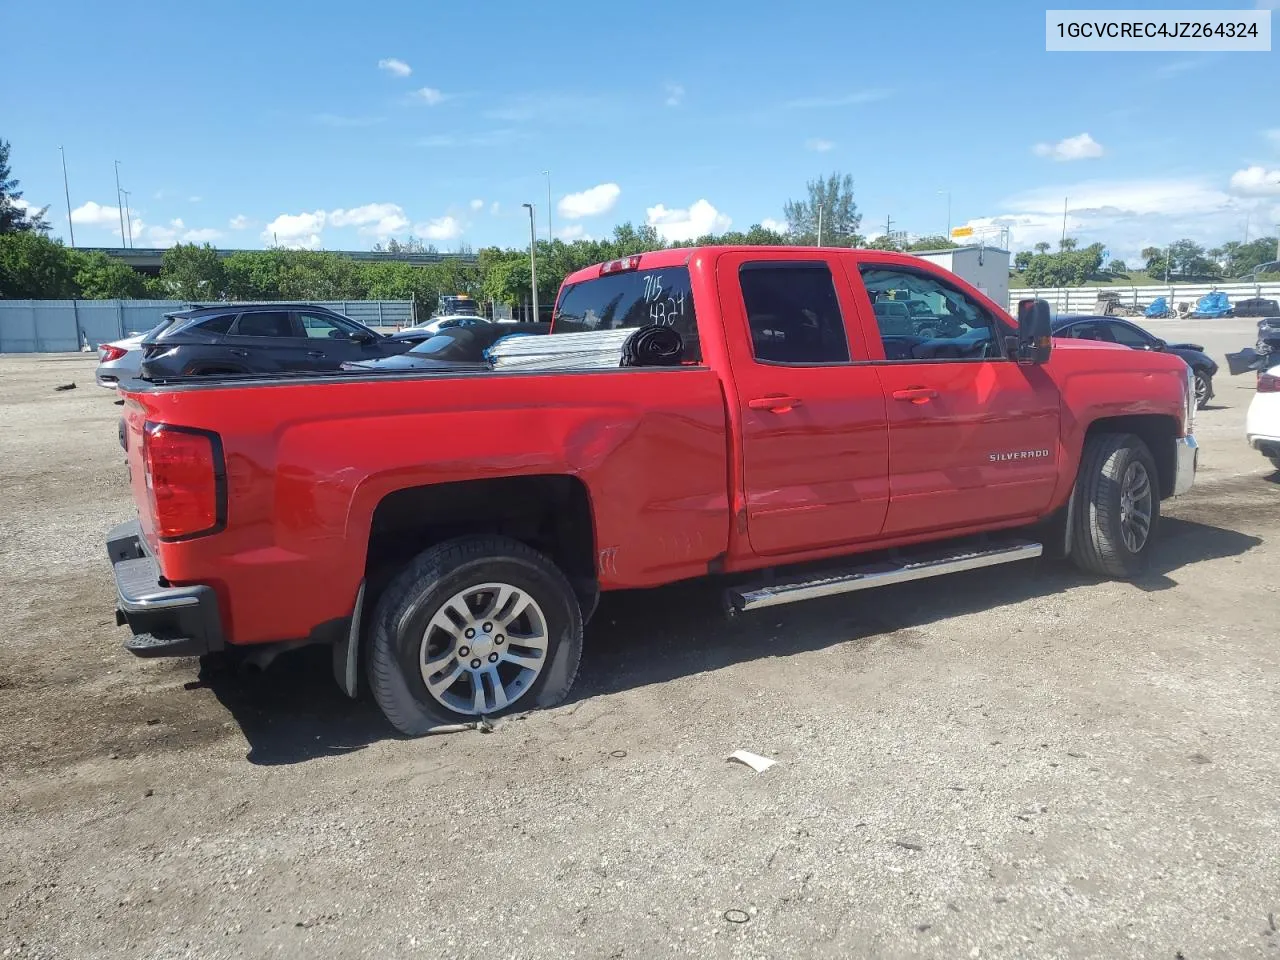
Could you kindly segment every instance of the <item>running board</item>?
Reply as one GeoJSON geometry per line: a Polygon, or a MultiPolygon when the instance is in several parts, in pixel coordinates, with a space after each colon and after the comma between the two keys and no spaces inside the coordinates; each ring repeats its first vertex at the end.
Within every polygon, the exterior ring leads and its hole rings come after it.
{"type": "Polygon", "coordinates": [[[823,577],[761,586],[729,589],[725,594],[725,607],[730,616],[774,606],[879,587],[909,581],[1036,558],[1043,553],[1043,544],[1021,540],[1005,540],[982,546],[968,546],[913,555],[900,561],[890,560],[849,568],[823,577]]]}

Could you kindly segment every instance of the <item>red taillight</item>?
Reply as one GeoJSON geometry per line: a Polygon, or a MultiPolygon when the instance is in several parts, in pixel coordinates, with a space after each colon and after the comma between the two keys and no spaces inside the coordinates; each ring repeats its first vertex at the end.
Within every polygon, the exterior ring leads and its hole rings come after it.
{"type": "Polygon", "coordinates": [[[117,360],[122,357],[127,353],[126,349],[113,345],[108,344],[101,346],[101,356],[100,361],[104,363],[117,360]]]}
{"type": "Polygon", "coordinates": [[[601,276],[620,272],[629,271],[638,269],[640,264],[641,255],[632,255],[604,263],[601,267],[600,272],[601,276]]]}
{"type": "Polygon", "coordinates": [[[216,532],[223,525],[225,488],[221,446],[215,434],[161,424],[146,423],[143,435],[143,458],[147,488],[155,521],[155,533],[162,540],[182,539],[216,532]]]}
{"type": "Polygon", "coordinates": [[[1263,393],[1280,392],[1280,377],[1270,374],[1264,373],[1259,375],[1257,382],[1257,393],[1263,393]]]}

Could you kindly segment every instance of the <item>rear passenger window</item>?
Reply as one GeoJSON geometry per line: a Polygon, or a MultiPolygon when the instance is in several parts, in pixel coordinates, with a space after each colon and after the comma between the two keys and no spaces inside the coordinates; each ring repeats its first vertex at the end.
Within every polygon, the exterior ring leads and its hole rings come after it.
{"type": "Polygon", "coordinates": [[[288,311],[264,311],[242,314],[236,326],[237,335],[278,338],[287,338],[294,335],[288,311]]]}
{"type": "Polygon", "coordinates": [[[553,318],[553,333],[563,333],[621,329],[657,324],[673,327],[681,336],[684,343],[683,361],[700,362],[701,356],[696,317],[688,269],[683,266],[655,268],[644,272],[628,271],[608,274],[565,287],[561,292],[553,318]]]}
{"type": "Polygon", "coordinates": [[[235,314],[226,314],[212,317],[195,325],[201,330],[208,333],[224,335],[228,333],[235,318],[235,314]]]}
{"type": "Polygon", "coordinates": [[[832,364],[849,362],[850,354],[843,320],[829,268],[824,264],[795,263],[781,264],[775,261],[768,263],[745,263],[740,269],[740,282],[756,360],[767,363],[832,364]]]}

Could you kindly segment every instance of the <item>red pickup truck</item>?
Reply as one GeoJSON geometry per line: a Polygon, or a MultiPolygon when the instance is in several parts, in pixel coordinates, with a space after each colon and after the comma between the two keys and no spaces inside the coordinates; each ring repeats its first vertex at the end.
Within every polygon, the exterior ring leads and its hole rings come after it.
{"type": "Polygon", "coordinates": [[[1189,490],[1196,470],[1192,373],[1180,358],[1088,341],[1050,339],[1047,303],[1025,300],[1017,318],[951,274],[910,256],[867,250],[723,247],[664,250],[586,268],[565,279],[554,310],[556,333],[667,324],[683,335],[683,361],[673,366],[576,370],[316,374],[290,378],[126,382],[121,430],[140,518],[109,533],[120,623],[132,628],[127,648],[142,656],[250,652],[260,658],[307,642],[332,645],[337,680],[354,697],[362,664],[374,697],[396,728],[413,735],[443,722],[553,704],[566,696],[577,672],[584,626],[602,591],[652,587],[690,578],[720,576],[731,612],[1064,552],[1092,574],[1122,578],[1138,575],[1152,547],[1162,500],[1189,490]]]}

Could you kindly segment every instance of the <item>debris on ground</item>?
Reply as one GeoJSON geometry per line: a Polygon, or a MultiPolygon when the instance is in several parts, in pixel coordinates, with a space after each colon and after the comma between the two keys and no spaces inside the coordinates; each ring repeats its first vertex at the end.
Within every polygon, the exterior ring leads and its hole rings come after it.
{"type": "Polygon", "coordinates": [[[774,765],[778,761],[743,750],[737,750],[727,757],[727,761],[737,761],[750,767],[758,773],[762,773],[774,765]]]}
{"type": "Polygon", "coordinates": [[[76,383],[73,382],[71,383],[59,385],[55,387],[55,391],[64,391],[71,390],[76,388],[76,383]]]}

